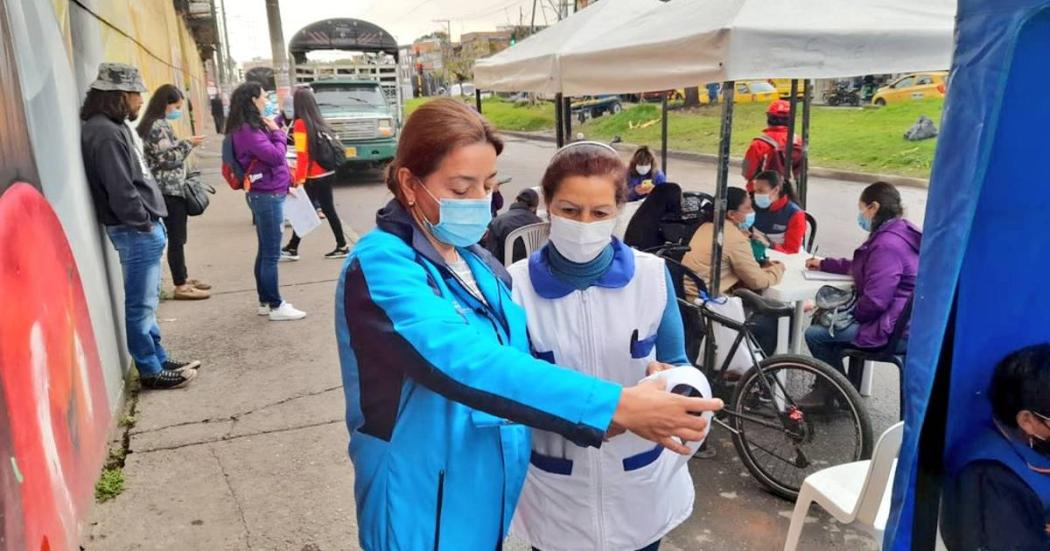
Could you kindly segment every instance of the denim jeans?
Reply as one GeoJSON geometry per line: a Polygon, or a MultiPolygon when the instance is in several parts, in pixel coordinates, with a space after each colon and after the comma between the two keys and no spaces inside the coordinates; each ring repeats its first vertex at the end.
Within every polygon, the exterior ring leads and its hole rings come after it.
{"type": "Polygon", "coordinates": [[[282,303],[278,282],[278,263],[281,252],[281,241],[283,233],[283,205],[286,197],[285,193],[248,192],[247,200],[255,218],[258,247],[254,270],[259,302],[276,309],[282,303]]]}
{"type": "Polygon", "coordinates": [[[844,357],[843,352],[846,348],[850,348],[859,331],[859,323],[853,323],[848,328],[837,330],[832,337],[828,328],[820,325],[810,325],[805,334],[805,339],[811,353],[816,359],[823,361],[840,372],[845,373],[843,362],[844,357]]]}
{"type": "Polygon", "coordinates": [[[124,283],[126,332],[129,350],[141,377],[151,377],[160,373],[168,356],[161,343],[160,329],[157,324],[156,313],[159,301],[161,270],[161,260],[167,239],[165,227],[159,221],[154,223],[151,232],[143,232],[133,227],[124,225],[108,226],[106,230],[110,240],[118,253],[122,267],[124,283]]]}

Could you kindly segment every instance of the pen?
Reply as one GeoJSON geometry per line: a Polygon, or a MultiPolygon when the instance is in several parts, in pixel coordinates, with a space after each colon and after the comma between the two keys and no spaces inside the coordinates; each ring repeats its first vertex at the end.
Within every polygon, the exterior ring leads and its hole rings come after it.
{"type": "Polygon", "coordinates": [[[819,245],[815,246],[811,254],[810,260],[816,259],[816,255],[819,249],[819,245]]]}

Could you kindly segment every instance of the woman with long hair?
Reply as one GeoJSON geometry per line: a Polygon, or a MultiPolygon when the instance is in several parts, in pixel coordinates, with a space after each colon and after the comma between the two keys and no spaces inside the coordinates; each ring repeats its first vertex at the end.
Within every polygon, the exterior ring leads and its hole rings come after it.
{"type": "Polygon", "coordinates": [[[210,285],[198,279],[188,278],[185,256],[188,220],[185,192],[187,173],[187,160],[192,150],[204,143],[204,135],[181,140],[176,135],[171,123],[181,118],[184,99],[182,92],[174,85],[166,84],[161,86],[154,92],[136,129],[143,142],[145,159],[162,193],[167,209],[167,215],[163,220],[168,233],[167,260],[173,279],[175,300],[199,300],[209,298],[210,285]]]}
{"type": "Polygon", "coordinates": [[[260,84],[249,81],[237,87],[231,97],[226,133],[230,137],[236,159],[245,172],[248,203],[253,213],[258,240],[258,249],[254,269],[259,303],[258,314],[274,321],[298,320],[305,317],[306,313],[297,309],[281,298],[278,282],[278,267],[283,229],[283,205],[291,184],[291,177],[285,156],[287,149],[287,136],[270,118],[262,116],[268,100],[260,84]]]}
{"type": "Polygon", "coordinates": [[[657,186],[666,183],[666,176],[659,168],[657,160],[648,146],[641,146],[633,154],[626,171],[627,177],[628,201],[634,201],[642,199],[657,186]]]}
{"type": "MultiPolygon", "coordinates": [[[[294,176],[294,184],[304,186],[313,200],[317,202],[328,221],[336,242],[336,248],[323,256],[329,259],[345,258],[349,253],[341,221],[334,205],[333,186],[335,179],[335,171],[322,167],[311,153],[316,151],[320,140],[325,139],[324,135],[335,137],[336,133],[324,120],[312,91],[308,88],[298,88],[294,94],[293,111],[296,115],[292,125],[295,148],[297,159],[294,176]]],[[[290,240],[282,250],[283,257],[294,260],[299,258],[298,249],[301,239],[294,231],[290,240]]]]}
{"type": "Polygon", "coordinates": [[[575,446],[598,447],[606,436],[628,430],[682,454],[690,450],[671,435],[694,441],[705,435],[707,421],[690,413],[721,407],[720,401],[686,397],[665,392],[666,385],[652,382],[623,384],[599,379],[531,356],[523,310],[512,301],[507,272],[478,244],[491,219],[490,196],[503,143],[491,123],[459,101],[439,98],[420,107],[407,119],[386,182],[395,198],[377,213],[377,227],[358,242],[344,265],[336,295],[336,328],[344,385],[350,457],[353,463],[360,546],[367,550],[408,549],[478,550],[498,548],[506,537],[530,461],[530,426],[562,435],[575,446]]]}
{"type": "MultiPolygon", "coordinates": [[[[904,218],[904,209],[899,192],[893,185],[885,182],[875,182],[862,191],[858,204],[858,225],[868,233],[868,238],[854,253],[852,258],[829,258],[807,260],[807,269],[852,275],[858,300],[853,310],[854,323],[844,329],[831,330],[819,324],[811,325],[805,334],[806,343],[814,357],[843,372],[843,351],[847,348],[873,349],[886,346],[902,313],[915,290],[922,234],[918,228],[904,218]]],[[[817,387],[808,395],[799,400],[799,407],[818,407],[823,405],[828,388],[817,387]]],[[[902,352],[906,342],[902,338],[901,349],[893,352],[902,352]]]]}

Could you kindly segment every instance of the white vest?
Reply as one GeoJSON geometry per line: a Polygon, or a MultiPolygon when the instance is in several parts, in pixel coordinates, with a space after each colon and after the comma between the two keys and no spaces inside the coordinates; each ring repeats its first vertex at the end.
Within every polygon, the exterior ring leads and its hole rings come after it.
{"type": "MultiPolygon", "coordinates": [[[[623,435],[604,443],[600,449],[579,447],[557,434],[533,430],[532,458],[511,531],[543,551],[637,550],[658,540],[690,516],[695,495],[688,468],[676,468],[676,454],[639,438],[623,435]]],[[[645,377],[648,364],[655,359],[655,339],[668,298],[664,262],[655,256],[630,249],[619,243],[617,254],[633,254],[635,272],[625,286],[614,288],[595,286],[549,300],[538,293],[530,276],[528,259],[515,263],[509,270],[513,277],[513,299],[525,309],[530,338],[535,354],[558,365],[630,387],[645,377]]]]}

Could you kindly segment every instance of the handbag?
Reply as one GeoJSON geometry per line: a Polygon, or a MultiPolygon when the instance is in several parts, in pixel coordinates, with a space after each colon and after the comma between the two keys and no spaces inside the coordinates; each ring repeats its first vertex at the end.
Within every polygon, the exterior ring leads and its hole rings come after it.
{"type": "Polygon", "coordinates": [[[210,203],[209,194],[215,194],[215,189],[202,181],[200,172],[195,171],[188,174],[183,184],[183,196],[186,202],[186,211],[189,216],[198,216],[204,213],[210,203]]]}
{"type": "Polygon", "coordinates": [[[836,331],[844,330],[855,322],[853,313],[858,301],[858,297],[855,288],[843,289],[825,284],[818,291],[815,298],[816,309],[813,314],[813,323],[828,328],[830,335],[834,336],[836,331]]]}

